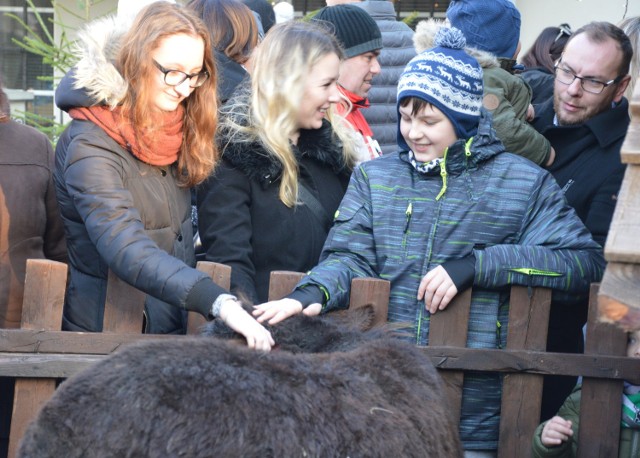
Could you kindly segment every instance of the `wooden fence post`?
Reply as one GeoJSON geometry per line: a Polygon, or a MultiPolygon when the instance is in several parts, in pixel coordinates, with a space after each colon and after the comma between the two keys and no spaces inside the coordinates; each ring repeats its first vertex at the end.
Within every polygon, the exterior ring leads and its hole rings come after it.
{"type": "MultiPolygon", "coordinates": [[[[29,259],[27,262],[21,328],[33,330],[60,330],[62,322],[62,311],[67,278],[67,265],[56,261],[29,259]]],[[[8,452],[9,457],[15,456],[21,439],[28,425],[46,401],[51,397],[56,387],[56,379],[25,379],[16,379],[8,452]]]]}
{"type": "Polygon", "coordinates": [[[281,299],[293,291],[295,286],[305,275],[305,273],[288,271],[272,271],[270,274],[270,281],[269,286],[268,301],[272,301],[281,299]]]}
{"type": "MultiPolygon", "coordinates": [[[[201,271],[208,274],[216,284],[228,290],[230,287],[230,283],[231,267],[223,264],[204,261],[198,261],[196,268],[201,271]]],[[[187,334],[198,334],[201,328],[206,322],[205,317],[196,312],[188,312],[187,330],[187,334]]]]}
{"type": "MultiPolygon", "coordinates": [[[[437,346],[466,347],[471,297],[471,289],[469,288],[456,296],[445,310],[440,311],[430,316],[429,335],[429,346],[437,346]]],[[[446,389],[451,413],[454,424],[459,425],[464,377],[463,371],[440,371],[446,389]]]]}
{"type": "MultiPolygon", "coordinates": [[[[617,457],[620,431],[621,405],[623,382],[619,380],[613,380],[590,378],[584,378],[582,386],[578,450],[578,458],[600,458],[617,457]],[[602,440],[609,437],[611,440],[602,440]]],[[[585,355],[625,355],[627,342],[626,335],[621,329],[611,324],[598,321],[598,284],[592,284],[589,303],[589,317],[585,347],[585,355]]]]}
{"type": "Polygon", "coordinates": [[[142,333],[144,307],[146,296],[143,292],[130,285],[121,279],[109,269],[105,304],[104,309],[103,332],[132,333],[142,333]]]}
{"type": "MultiPolygon", "coordinates": [[[[543,380],[543,375],[510,373],[504,376],[501,409],[499,458],[521,457],[525,458],[531,456],[531,444],[534,431],[539,423],[543,380]]],[[[525,287],[511,287],[509,318],[507,340],[507,350],[529,350],[542,351],[546,349],[551,299],[551,290],[539,288],[531,290],[525,287]]]]}

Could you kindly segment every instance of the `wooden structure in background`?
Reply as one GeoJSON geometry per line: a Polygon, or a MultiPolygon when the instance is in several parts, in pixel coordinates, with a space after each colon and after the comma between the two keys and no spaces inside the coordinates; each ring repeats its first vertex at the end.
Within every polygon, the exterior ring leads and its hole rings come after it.
{"type": "Polygon", "coordinates": [[[617,324],[627,330],[640,330],[640,160],[640,84],[638,84],[631,102],[631,123],[621,150],[622,161],[628,164],[605,247],[605,257],[608,262],[602,282],[598,301],[601,315],[604,320],[617,324]]]}
{"type": "MultiPolygon", "coordinates": [[[[582,375],[584,380],[580,443],[580,457],[604,457],[617,456],[622,379],[640,383],[640,360],[623,357],[626,341],[625,335],[618,327],[596,321],[596,289],[594,285],[586,356],[544,352],[551,295],[550,291],[539,289],[530,291],[523,287],[512,287],[510,317],[506,349],[473,349],[465,347],[471,294],[469,290],[459,295],[447,309],[432,316],[430,328],[430,346],[422,348],[445,379],[452,412],[459,417],[464,371],[491,371],[503,373],[502,418],[500,429],[499,457],[530,457],[531,438],[539,417],[543,374],[582,375]]],[[[105,311],[105,317],[124,316],[135,323],[122,323],[123,332],[114,321],[110,332],[90,333],[59,331],[66,273],[66,265],[44,260],[29,260],[22,329],[0,331],[0,376],[17,377],[9,456],[14,457],[18,442],[29,422],[53,392],[58,379],[69,377],[129,343],[159,336],[139,334],[142,327],[142,304],[135,304],[129,299],[140,294],[121,281],[111,279],[110,306],[117,310],[105,311]],[[120,310],[124,304],[138,311],[120,310]]],[[[376,322],[386,322],[390,283],[382,280],[358,279],[352,284],[351,307],[372,304],[376,311],[376,322]]],[[[290,292],[302,274],[293,272],[272,272],[269,298],[276,299],[290,292]]],[[[220,265],[205,263],[197,266],[223,285],[228,285],[230,269],[220,265]]],[[[183,336],[160,336],[166,339],[179,339],[183,336]]]]}

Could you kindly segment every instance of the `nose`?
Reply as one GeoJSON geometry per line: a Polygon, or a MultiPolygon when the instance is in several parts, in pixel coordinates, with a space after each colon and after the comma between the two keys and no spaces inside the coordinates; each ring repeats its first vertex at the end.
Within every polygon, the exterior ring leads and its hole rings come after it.
{"type": "Polygon", "coordinates": [[[186,98],[187,97],[188,97],[193,90],[194,89],[189,86],[190,80],[188,78],[178,85],[174,86],[175,91],[181,96],[186,98]]]}
{"type": "Polygon", "coordinates": [[[370,71],[373,75],[376,75],[380,73],[381,71],[381,67],[379,63],[378,58],[376,55],[372,60],[371,62],[371,66],[370,71]]]}
{"type": "Polygon", "coordinates": [[[412,121],[410,125],[409,134],[409,138],[412,140],[417,140],[421,138],[423,134],[422,133],[421,129],[419,127],[419,123],[415,122],[412,121]]]}
{"type": "Polygon", "coordinates": [[[337,84],[333,83],[331,87],[329,93],[328,101],[333,104],[338,103],[340,100],[340,93],[338,89],[337,84]]]}
{"type": "Polygon", "coordinates": [[[577,78],[575,78],[573,82],[568,86],[567,91],[570,95],[575,96],[581,95],[582,91],[581,81],[577,78]]]}

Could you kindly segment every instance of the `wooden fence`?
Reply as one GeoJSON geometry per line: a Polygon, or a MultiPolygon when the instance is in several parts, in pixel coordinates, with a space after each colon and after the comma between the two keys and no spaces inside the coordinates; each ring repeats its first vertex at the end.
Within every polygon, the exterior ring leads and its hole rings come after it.
{"type": "MultiPolygon", "coordinates": [[[[515,287],[511,290],[510,313],[506,349],[465,349],[471,290],[461,293],[447,309],[432,316],[429,336],[430,346],[423,348],[445,380],[452,411],[459,413],[464,370],[504,372],[499,450],[498,457],[530,457],[532,435],[539,419],[543,374],[584,376],[580,424],[579,457],[617,457],[620,418],[622,379],[640,383],[640,360],[625,357],[626,337],[616,326],[597,322],[597,284],[591,290],[589,321],[585,355],[545,353],[551,293],[547,290],[515,287]]],[[[17,377],[8,456],[13,457],[26,427],[42,405],[52,394],[59,379],[71,376],[128,343],[158,336],[139,334],[142,327],[142,294],[113,276],[109,276],[104,333],[60,332],[67,265],[45,260],[28,260],[21,330],[0,330],[0,376],[17,377]]],[[[360,279],[353,282],[350,307],[373,303],[376,310],[376,323],[386,322],[390,284],[384,280],[360,279]]],[[[288,294],[303,274],[291,272],[272,272],[269,299],[276,299],[288,294]]],[[[208,273],[220,286],[229,287],[230,268],[217,264],[199,263],[198,268],[208,273]]],[[[194,333],[203,320],[199,315],[189,313],[189,332],[194,333]]],[[[182,337],[173,335],[161,338],[178,339],[182,337]]]]}

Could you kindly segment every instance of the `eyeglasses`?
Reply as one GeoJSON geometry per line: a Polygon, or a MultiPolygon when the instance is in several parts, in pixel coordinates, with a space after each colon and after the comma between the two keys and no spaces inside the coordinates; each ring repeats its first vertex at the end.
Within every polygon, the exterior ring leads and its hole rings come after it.
{"type": "Polygon", "coordinates": [[[580,82],[581,86],[584,91],[595,94],[601,94],[608,86],[619,83],[623,79],[624,75],[621,75],[612,80],[605,82],[603,82],[593,79],[576,76],[572,71],[563,68],[559,66],[560,62],[555,65],[555,77],[558,82],[567,85],[571,85],[577,78],[580,82]]]}
{"type": "Polygon", "coordinates": [[[564,35],[568,37],[572,35],[572,31],[569,25],[570,24],[563,23],[558,27],[560,30],[558,34],[554,40],[554,43],[558,40],[564,35]]]}
{"type": "Polygon", "coordinates": [[[177,70],[167,69],[154,60],[153,61],[158,70],[163,73],[165,85],[174,86],[181,85],[184,81],[189,80],[189,86],[192,88],[196,88],[202,86],[210,76],[209,72],[207,70],[203,70],[197,73],[190,74],[177,70]]]}

